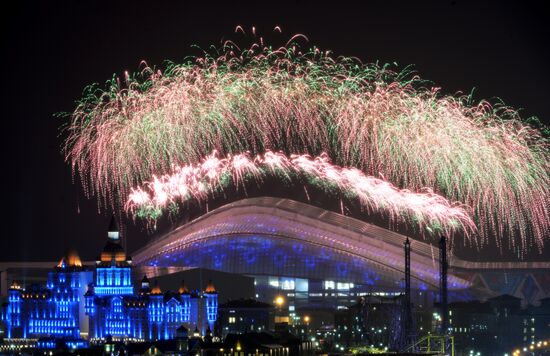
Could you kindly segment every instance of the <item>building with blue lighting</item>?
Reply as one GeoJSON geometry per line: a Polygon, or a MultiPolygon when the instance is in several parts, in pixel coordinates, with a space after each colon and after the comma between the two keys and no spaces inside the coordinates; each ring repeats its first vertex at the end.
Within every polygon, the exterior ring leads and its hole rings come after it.
{"type": "Polygon", "coordinates": [[[211,282],[204,292],[190,291],[183,284],[177,292],[170,291],[163,293],[157,284],[151,289],[149,279],[144,276],[138,295],[107,295],[101,296],[95,293],[92,284],[84,296],[85,302],[85,308],[90,321],[90,340],[97,341],[104,339],[109,335],[116,339],[145,340],[163,340],[175,338],[177,329],[183,325],[192,330],[196,330],[203,335],[214,329],[214,323],[217,318],[218,295],[211,282]]]}
{"type": "Polygon", "coordinates": [[[8,301],[2,306],[1,319],[4,324],[7,338],[32,338],[51,337],[71,339],[79,339],[82,329],[87,329],[83,306],[83,296],[87,283],[92,277],[93,272],[82,265],[77,255],[73,252],[69,252],[52,271],[48,273],[48,279],[45,288],[34,285],[27,289],[23,289],[17,282],[13,282],[8,291],[8,301]]]}
{"type": "Polygon", "coordinates": [[[178,291],[163,293],[157,284],[151,288],[148,278],[143,276],[139,290],[135,293],[132,278],[132,260],[126,254],[120,243],[120,237],[114,218],[108,230],[108,240],[96,263],[95,270],[83,266],[76,253],[67,254],[48,276],[46,287],[33,286],[25,289],[14,281],[9,289],[7,302],[3,304],[1,311],[1,320],[4,325],[6,339],[48,339],[50,344],[55,345],[54,339],[75,340],[86,338],[93,342],[101,342],[111,337],[115,340],[143,341],[150,340],[163,340],[175,338],[177,329],[183,325],[187,328],[203,335],[213,330],[218,311],[218,294],[211,281],[204,291],[189,291],[183,282],[178,291]]]}

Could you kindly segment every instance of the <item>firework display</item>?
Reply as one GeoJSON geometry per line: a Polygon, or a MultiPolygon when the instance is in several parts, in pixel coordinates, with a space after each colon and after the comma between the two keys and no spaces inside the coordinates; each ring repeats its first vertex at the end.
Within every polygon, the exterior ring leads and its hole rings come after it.
{"type": "Polygon", "coordinates": [[[541,249],[549,233],[550,179],[547,141],[538,130],[522,122],[517,112],[505,106],[491,106],[487,101],[473,104],[470,96],[444,96],[407,70],[400,72],[375,64],[363,64],[354,59],[333,56],[316,48],[302,52],[293,37],[285,47],[273,48],[264,45],[262,39],[245,50],[228,41],[215,55],[207,54],[180,64],[169,64],[163,71],[146,67],[139,73],[110,81],[105,89],[90,86],[71,116],[64,151],[67,159],[78,173],[89,196],[98,195],[104,205],[124,205],[134,213],[148,211],[158,215],[167,204],[188,199],[206,199],[230,177],[233,184],[244,184],[247,176],[257,181],[270,170],[269,157],[278,157],[278,170],[286,174],[306,174],[319,178],[310,181],[335,183],[343,192],[350,192],[371,210],[381,209],[394,219],[409,219],[424,227],[434,223],[444,225],[446,230],[463,229],[475,232],[482,241],[492,237],[499,244],[507,240],[507,246],[528,249],[533,242],[541,249]],[[465,205],[471,208],[471,216],[467,217],[465,205]],[[383,187],[383,193],[368,185],[383,187]],[[381,176],[386,182],[368,176],[381,176]]]}
{"type": "Polygon", "coordinates": [[[370,212],[384,212],[389,218],[390,222],[399,223],[408,223],[414,221],[420,232],[431,231],[436,227],[438,231],[452,236],[457,230],[466,232],[465,236],[470,236],[470,232],[475,230],[475,226],[464,206],[452,205],[444,198],[430,191],[418,193],[397,189],[387,182],[377,178],[366,176],[358,169],[338,167],[330,163],[326,155],[312,158],[307,155],[293,155],[289,158],[283,154],[269,151],[252,159],[246,153],[219,159],[215,152],[198,164],[175,167],[172,173],[159,177],[154,176],[152,181],[148,182],[144,189],[140,187],[131,190],[127,204],[127,209],[142,217],[154,218],[170,207],[189,200],[206,201],[218,191],[223,191],[228,185],[245,186],[252,181],[259,183],[267,176],[277,176],[284,180],[293,181],[302,176],[311,184],[323,184],[328,187],[332,185],[352,198],[356,198],[370,212]]]}

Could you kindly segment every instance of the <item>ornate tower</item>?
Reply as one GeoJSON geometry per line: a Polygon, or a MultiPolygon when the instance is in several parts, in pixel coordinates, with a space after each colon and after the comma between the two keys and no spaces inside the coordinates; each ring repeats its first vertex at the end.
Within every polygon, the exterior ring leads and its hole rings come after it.
{"type": "Polygon", "coordinates": [[[80,303],[81,293],[86,285],[81,278],[81,274],[84,270],[80,259],[75,251],[69,250],[52,272],[49,272],[48,277],[47,287],[51,292],[51,298],[55,306],[55,310],[50,321],[46,322],[37,317],[33,324],[39,324],[42,320],[42,327],[36,327],[37,331],[41,329],[41,333],[52,334],[57,336],[78,338],[80,331],[80,303]]]}
{"type": "Polygon", "coordinates": [[[163,338],[162,326],[164,319],[164,297],[160,288],[158,285],[158,281],[155,281],[155,286],[153,287],[149,296],[148,312],[149,332],[149,339],[154,340],[159,340],[163,338]]]}
{"type": "Polygon", "coordinates": [[[112,217],[107,234],[108,239],[99,259],[96,262],[96,273],[95,294],[100,297],[109,295],[116,296],[121,296],[134,294],[131,279],[131,259],[127,257],[125,252],[120,243],[120,235],[116,220],[112,217]]]}
{"type": "Polygon", "coordinates": [[[218,303],[218,294],[211,280],[209,282],[203,294],[205,301],[205,306],[204,310],[208,327],[206,328],[204,324],[203,324],[202,328],[206,330],[202,330],[204,336],[207,329],[214,330],[214,324],[217,319],[218,303]]]}
{"type": "Polygon", "coordinates": [[[188,326],[191,320],[191,294],[186,286],[184,281],[182,279],[181,284],[181,285],[178,291],[180,295],[181,299],[182,315],[182,322],[188,324],[188,326]]]}
{"type": "Polygon", "coordinates": [[[8,290],[8,301],[9,303],[5,314],[5,318],[7,337],[10,338],[17,336],[20,330],[21,326],[21,315],[22,293],[22,289],[20,285],[14,280],[8,290]]]}

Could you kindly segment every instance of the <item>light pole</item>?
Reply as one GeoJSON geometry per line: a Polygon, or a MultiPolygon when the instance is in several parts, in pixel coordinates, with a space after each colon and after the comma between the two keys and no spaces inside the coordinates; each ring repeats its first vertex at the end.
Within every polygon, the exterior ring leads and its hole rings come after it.
{"type": "Polygon", "coordinates": [[[288,326],[288,316],[285,316],[283,312],[283,307],[285,303],[285,298],[280,295],[275,298],[274,303],[276,306],[275,324],[275,328],[282,330],[287,328],[284,326],[285,322],[288,326]]]}
{"type": "Polygon", "coordinates": [[[309,327],[310,317],[307,315],[305,315],[304,318],[303,318],[306,325],[305,334],[305,338],[309,343],[309,327]]]}

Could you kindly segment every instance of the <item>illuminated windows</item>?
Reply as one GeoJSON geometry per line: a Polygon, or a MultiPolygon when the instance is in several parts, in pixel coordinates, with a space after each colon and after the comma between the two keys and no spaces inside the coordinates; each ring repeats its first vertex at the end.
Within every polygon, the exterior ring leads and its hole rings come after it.
{"type": "Polygon", "coordinates": [[[333,281],[324,281],[324,289],[327,290],[334,290],[335,288],[335,282],[333,281]]]}
{"type": "Polygon", "coordinates": [[[350,290],[348,289],[353,288],[353,284],[351,283],[342,283],[338,282],[337,285],[337,289],[340,290],[350,290]]]}
{"type": "Polygon", "coordinates": [[[283,290],[294,290],[295,288],[295,281],[292,279],[286,279],[282,281],[281,288],[283,290]]]}

